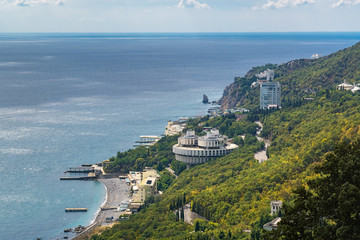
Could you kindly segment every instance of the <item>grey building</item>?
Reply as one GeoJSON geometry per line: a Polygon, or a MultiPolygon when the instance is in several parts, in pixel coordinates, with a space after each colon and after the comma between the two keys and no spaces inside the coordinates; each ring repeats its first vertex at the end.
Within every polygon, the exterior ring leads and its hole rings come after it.
{"type": "Polygon", "coordinates": [[[230,153],[238,147],[237,145],[229,142],[227,136],[221,135],[217,129],[213,129],[204,136],[199,136],[195,135],[195,131],[187,131],[186,135],[182,136],[178,138],[178,144],[173,145],[173,152],[175,155],[176,160],[183,162],[189,167],[195,165],[202,164],[211,159],[217,157],[221,157],[230,153]]]}
{"type": "Polygon", "coordinates": [[[279,82],[264,82],[260,84],[260,108],[263,109],[274,107],[281,107],[281,86],[279,82]]]}

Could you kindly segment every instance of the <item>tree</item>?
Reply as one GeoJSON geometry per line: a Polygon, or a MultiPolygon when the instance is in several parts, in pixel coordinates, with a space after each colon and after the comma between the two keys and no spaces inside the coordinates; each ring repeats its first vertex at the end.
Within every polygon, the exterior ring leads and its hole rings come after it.
{"type": "Polygon", "coordinates": [[[230,239],[232,239],[232,234],[230,229],[228,232],[228,239],[232,240],[230,239]]]}
{"type": "Polygon", "coordinates": [[[184,210],[183,206],[181,209],[181,220],[184,221],[185,221],[184,210]]]}
{"type": "Polygon", "coordinates": [[[326,155],[324,163],[316,167],[315,171],[320,174],[320,177],[308,182],[309,190],[302,186],[295,191],[296,197],[293,205],[284,205],[285,215],[279,225],[279,229],[266,234],[265,239],[290,239],[294,240],[299,239],[342,239],[346,240],[359,239],[360,233],[360,139],[352,143],[343,142],[336,147],[334,152],[326,155]]]}
{"type": "Polygon", "coordinates": [[[201,231],[200,230],[200,225],[198,221],[196,221],[195,226],[195,232],[201,231]]]}

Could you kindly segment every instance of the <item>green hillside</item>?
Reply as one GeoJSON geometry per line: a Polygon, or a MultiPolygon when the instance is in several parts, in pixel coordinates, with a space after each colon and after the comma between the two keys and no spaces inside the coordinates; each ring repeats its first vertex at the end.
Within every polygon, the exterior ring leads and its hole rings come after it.
{"type": "Polygon", "coordinates": [[[282,104],[286,106],[289,101],[293,101],[301,98],[305,96],[311,96],[318,93],[323,90],[334,89],[336,85],[342,83],[344,79],[351,83],[360,81],[360,42],[353,46],[324,57],[315,60],[309,59],[303,59],[291,61],[287,63],[279,65],[269,64],[264,66],[252,68],[244,77],[237,77],[231,85],[226,87],[224,94],[220,101],[224,108],[231,108],[237,106],[244,106],[251,109],[256,108],[259,104],[259,88],[251,89],[250,87],[252,82],[256,81],[255,74],[263,71],[269,68],[275,71],[275,81],[280,81],[282,88],[282,104]]]}
{"type": "MultiPolygon", "coordinates": [[[[262,236],[261,226],[273,218],[269,217],[271,200],[281,200],[288,203],[294,199],[294,189],[317,177],[314,168],[323,162],[325,155],[333,150],[339,142],[356,140],[360,135],[360,94],[334,90],[336,85],[345,78],[351,81],[360,81],[360,43],[354,46],[317,60],[297,60],[279,66],[269,65],[252,69],[244,78],[236,79],[223,98],[223,103],[242,104],[255,108],[258,103],[258,89],[249,90],[249,86],[254,79],[254,74],[270,67],[274,68],[277,76],[276,80],[281,81],[283,88],[283,97],[286,103],[280,111],[254,111],[243,119],[238,121],[230,115],[213,119],[204,118],[202,123],[192,121],[191,125],[195,128],[198,124],[220,128],[221,133],[232,134],[235,138],[241,134],[248,134],[247,139],[240,143],[240,148],[229,155],[183,171],[171,184],[160,198],[156,199],[154,203],[129,219],[116,225],[99,236],[93,236],[92,239],[257,239],[262,236]],[[259,142],[251,140],[254,129],[245,125],[254,126],[252,121],[258,119],[264,124],[262,135],[273,140],[268,150],[269,160],[260,164],[254,158],[254,153],[263,147],[259,142]],[[210,222],[200,221],[193,226],[178,221],[173,209],[190,202],[196,206],[193,210],[210,220],[210,222]],[[302,96],[314,96],[314,101],[301,101],[302,96]],[[251,229],[253,233],[245,233],[244,229],[251,229]]],[[[163,141],[158,143],[158,150],[169,151],[169,144],[163,141]]],[[[111,167],[116,170],[116,164],[111,167]]]]}

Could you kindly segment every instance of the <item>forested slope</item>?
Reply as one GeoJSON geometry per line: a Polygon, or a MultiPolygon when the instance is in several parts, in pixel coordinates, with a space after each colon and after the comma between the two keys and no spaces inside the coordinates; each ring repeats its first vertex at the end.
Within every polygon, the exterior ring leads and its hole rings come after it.
{"type": "MultiPolygon", "coordinates": [[[[259,239],[262,233],[260,229],[265,222],[270,220],[270,201],[275,200],[291,202],[294,196],[293,190],[318,176],[314,173],[315,166],[321,164],[326,153],[333,151],[336,144],[345,140],[352,141],[360,136],[360,93],[332,90],[344,78],[359,81],[360,56],[360,44],[318,60],[301,60],[275,67],[278,78],[284,85],[284,97],[288,102],[282,109],[274,111],[254,111],[245,118],[239,121],[230,116],[203,120],[207,122],[192,122],[193,127],[199,124],[219,127],[222,133],[228,134],[230,130],[234,136],[245,133],[254,134],[252,127],[245,129],[244,125],[252,126],[254,120],[260,120],[264,125],[262,135],[273,141],[268,150],[269,160],[260,165],[254,158],[254,153],[263,146],[249,136],[247,140],[240,143],[240,148],[229,155],[183,171],[158,200],[140,213],[106,231],[101,236],[93,236],[93,239],[212,239],[259,239]],[[197,206],[195,210],[210,220],[210,222],[199,221],[194,227],[177,220],[174,209],[190,202],[197,206]],[[310,95],[315,98],[311,101],[304,101],[300,98],[310,95]],[[244,233],[244,229],[251,229],[252,233],[244,233]],[[316,94],[304,90],[313,89],[316,94]]],[[[245,85],[235,91],[245,93],[247,97],[237,102],[255,106],[256,102],[251,94],[245,85]]],[[[264,66],[250,72],[248,76],[238,81],[250,81],[254,72],[261,71],[270,66],[264,66]]]]}
{"type": "Polygon", "coordinates": [[[251,109],[257,107],[259,103],[259,92],[258,88],[251,89],[250,87],[252,82],[256,81],[255,74],[263,71],[269,68],[275,70],[275,81],[280,81],[282,88],[282,102],[285,106],[289,101],[293,101],[312,94],[317,93],[322,90],[330,89],[334,89],[335,85],[342,83],[344,79],[351,83],[359,81],[360,77],[360,42],[355,45],[318,59],[306,59],[294,60],[280,65],[268,64],[264,66],[256,67],[252,68],[244,77],[236,77],[233,83],[225,88],[224,93],[220,101],[223,108],[231,108],[237,106],[247,107],[251,109]]]}

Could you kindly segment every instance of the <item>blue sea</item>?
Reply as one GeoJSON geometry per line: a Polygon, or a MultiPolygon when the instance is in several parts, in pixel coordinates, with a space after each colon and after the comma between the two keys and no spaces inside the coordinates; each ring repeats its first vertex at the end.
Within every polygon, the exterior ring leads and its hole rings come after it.
{"type": "Polygon", "coordinates": [[[212,101],[221,98],[224,87],[232,82],[234,77],[244,75],[251,67],[268,63],[283,63],[293,59],[308,58],[317,52],[323,56],[352,45],[360,40],[360,33],[232,33],[214,34],[210,33],[166,34],[0,34],[0,238],[17,240],[41,238],[46,239],[64,238],[64,229],[80,225],[89,225],[105,198],[105,187],[98,182],[64,181],[58,180],[68,168],[87,163],[99,162],[130,148],[140,135],[162,135],[168,120],[175,120],[180,117],[206,114],[208,106],[201,103],[203,93],[212,101]],[[85,213],[64,213],[65,207],[85,207],[90,210],[85,213]]]}

